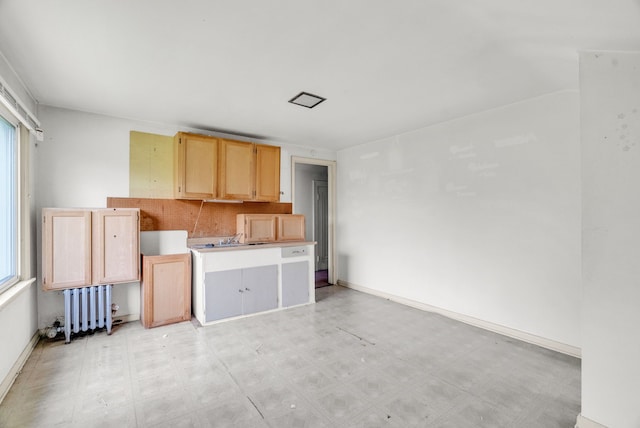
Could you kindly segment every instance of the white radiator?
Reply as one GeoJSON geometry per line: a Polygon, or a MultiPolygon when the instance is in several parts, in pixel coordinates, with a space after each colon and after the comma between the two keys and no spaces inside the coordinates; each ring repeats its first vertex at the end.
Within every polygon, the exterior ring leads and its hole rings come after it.
{"type": "Polygon", "coordinates": [[[80,288],[67,289],[63,291],[65,303],[65,316],[64,321],[65,343],[69,343],[71,339],[71,333],[86,332],[93,329],[106,327],[107,334],[111,334],[112,324],[111,299],[112,285],[100,285],[80,288]]]}

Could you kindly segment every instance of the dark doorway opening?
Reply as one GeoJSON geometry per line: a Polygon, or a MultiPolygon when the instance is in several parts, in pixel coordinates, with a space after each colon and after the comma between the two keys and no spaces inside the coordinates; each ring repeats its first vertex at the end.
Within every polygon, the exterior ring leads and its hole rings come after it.
{"type": "Polygon", "coordinates": [[[315,289],[331,285],[328,281],[328,271],[329,270],[326,269],[322,270],[317,270],[315,273],[315,289]]]}

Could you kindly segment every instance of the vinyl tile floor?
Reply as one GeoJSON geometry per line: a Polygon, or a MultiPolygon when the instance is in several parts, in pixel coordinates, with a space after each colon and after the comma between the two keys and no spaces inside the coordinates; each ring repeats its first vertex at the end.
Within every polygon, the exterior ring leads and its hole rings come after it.
{"type": "Polygon", "coordinates": [[[316,290],[318,303],[202,327],[194,321],[145,330],[137,321],[116,326],[110,336],[102,332],[72,340],[71,344],[41,340],[0,407],[0,427],[413,427],[573,427],[580,410],[580,360],[429,313],[338,286],[331,286],[316,290]]]}

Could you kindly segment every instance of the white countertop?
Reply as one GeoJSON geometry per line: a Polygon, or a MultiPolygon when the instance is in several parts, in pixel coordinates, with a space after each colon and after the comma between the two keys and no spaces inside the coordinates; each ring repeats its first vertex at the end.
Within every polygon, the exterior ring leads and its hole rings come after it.
{"type": "Polygon", "coordinates": [[[203,244],[197,244],[189,247],[191,251],[202,253],[226,251],[234,251],[253,250],[267,248],[276,248],[296,246],[315,245],[316,241],[291,241],[287,242],[279,242],[256,244],[241,244],[229,246],[224,246],[202,247],[203,244]]]}

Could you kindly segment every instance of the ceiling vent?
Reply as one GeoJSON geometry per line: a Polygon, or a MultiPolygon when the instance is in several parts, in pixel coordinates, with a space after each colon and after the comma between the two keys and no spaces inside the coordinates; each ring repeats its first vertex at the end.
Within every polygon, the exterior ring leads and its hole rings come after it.
{"type": "Polygon", "coordinates": [[[301,92],[293,98],[288,102],[298,105],[309,108],[313,108],[322,102],[326,100],[325,98],[305,92],[301,92]]]}

